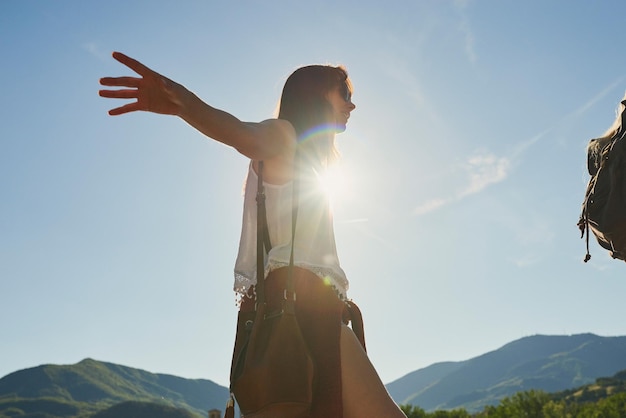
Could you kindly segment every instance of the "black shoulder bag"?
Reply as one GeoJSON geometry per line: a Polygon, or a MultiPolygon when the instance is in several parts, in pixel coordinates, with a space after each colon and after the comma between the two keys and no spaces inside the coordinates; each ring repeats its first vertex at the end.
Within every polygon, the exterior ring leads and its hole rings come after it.
{"type": "MultiPolygon", "coordinates": [[[[288,278],[281,310],[274,312],[267,312],[264,277],[265,264],[264,260],[266,251],[270,250],[270,246],[265,209],[265,196],[262,178],[263,162],[259,161],[258,174],[257,207],[257,262],[256,309],[252,312],[240,312],[238,319],[237,335],[231,370],[231,390],[245,418],[304,418],[309,416],[312,402],[314,370],[314,365],[295,315],[295,286],[293,278],[294,241],[297,212],[298,175],[293,180],[292,241],[288,278]]],[[[234,417],[234,410],[231,399],[225,417],[234,417]]]]}

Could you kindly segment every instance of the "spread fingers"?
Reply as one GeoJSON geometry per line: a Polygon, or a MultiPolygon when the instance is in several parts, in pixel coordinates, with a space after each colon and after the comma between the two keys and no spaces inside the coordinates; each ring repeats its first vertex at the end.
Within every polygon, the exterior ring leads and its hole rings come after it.
{"type": "Polygon", "coordinates": [[[137,90],[131,89],[126,89],[122,90],[99,90],[99,96],[107,98],[113,98],[128,99],[137,98],[138,94],[137,90]]]}
{"type": "Polygon", "coordinates": [[[141,80],[140,78],[132,77],[104,77],[100,79],[100,84],[106,86],[135,87],[139,87],[141,80]]]}
{"type": "Polygon", "coordinates": [[[119,62],[125,65],[137,73],[141,75],[145,75],[153,71],[138,61],[122,53],[118,52],[113,52],[112,56],[119,62]]]}
{"type": "Polygon", "coordinates": [[[133,102],[117,108],[115,108],[109,111],[109,115],[114,116],[123,114],[135,111],[142,110],[139,106],[137,102],[133,102]]]}

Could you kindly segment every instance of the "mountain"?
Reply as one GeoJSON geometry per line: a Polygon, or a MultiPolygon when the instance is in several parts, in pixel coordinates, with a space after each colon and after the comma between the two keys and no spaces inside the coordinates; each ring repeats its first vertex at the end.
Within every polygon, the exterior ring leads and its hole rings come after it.
{"type": "Polygon", "coordinates": [[[228,389],[208,380],[193,380],[162,374],[155,374],[133,368],[86,359],[74,365],[45,365],[15,372],[0,379],[0,417],[7,416],[22,418],[63,417],[74,417],[90,415],[119,403],[127,401],[139,401],[156,403],[167,406],[188,410],[195,416],[205,417],[209,409],[223,409],[229,394],[228,389]]]}
{"type": "MultiPolygon", "coordinates": [[[[537,335],[516,340],[496,350],[465,361],[437,363],[411,373],[387,385],[389,392],[398,403],[415,405],[427,411],[462,408],[470,412],[479,412],[487,405],[496,404],[504,397],[509,397],[518,392],[533,389],[552,393],[564,391],[565,395],[584,400],[602,396],[624,385],[624,375],[618,372],[626,369],[626,337],[601,337],[591,333],[568,336],[551,336],[537,335]]],[[[228,389],[208,380],[191,380],[169,375],[155,374],[132,368],[88,359],[73,365],[45,365],[14,372],[0,379],[0,418],[144,418],[203,418],[212,409],[223,410],[228,396],[228,389]]]]}
{"type": "Polygon", "coordinates": [[[427,411],[461,408],[474,412],[482,410],[485,405],[497,404],[500,399],[520,391],[535,389],[550,392],[562,391],[593,382],[599,377],[612,375],[626,368],[626,337],[602,337],[592,334],[581,334],[569,336],[553,336],[537,335],[514,341],[496,350],[462,362],[438,363],[411,373],[387,385],[388,390],[397,403],[417,405],[427,411]]]}

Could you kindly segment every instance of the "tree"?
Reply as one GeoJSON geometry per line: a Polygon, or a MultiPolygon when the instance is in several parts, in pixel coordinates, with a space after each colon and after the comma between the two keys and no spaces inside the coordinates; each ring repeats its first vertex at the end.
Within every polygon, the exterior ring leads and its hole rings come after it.
{"type": "Polygon", "coordinates": [[[508,418],[512,417],[521,418],[544,418],[543,409],[546,404],[550,401],[549,395],[543,391],[531,390],[529,391],[519,392],[509,397],[504,398],[498,406],[487,406],[480,416],[492,418],[508,418]]]}
{"type": "Polygon", "coordinates": [[[407,417],[408,418],[426,418],[427,416],[426,412],[421,408],[413,405],[408,404],[406,405],[401,405],[400,407],[407,417]]]}
{"type": "Polygon", "coordinates": [[[425,412],[421,407],[410,405],[401,405],[400,407],[407,416],[407,418],[471,418],[471,415],[464,409],[450,410],[452,411],[444,410],[440,410],[429,413],[425,412]]]}
{"type": "Polygon", "coordinates": [[[606,418],[621,418],[626,416],[626,393],[621,393],[602,399],[594,403],[587,404],[582,407],[580,413],[576,415],[576,418],[595,418],[599,417],[606,418]]]}

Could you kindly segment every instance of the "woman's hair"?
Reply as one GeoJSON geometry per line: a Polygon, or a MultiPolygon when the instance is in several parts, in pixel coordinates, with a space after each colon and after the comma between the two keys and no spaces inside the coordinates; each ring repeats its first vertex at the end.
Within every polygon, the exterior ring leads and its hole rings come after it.
{"type": "Polygon", "coordinates": [[[335,159],[337,155],[334,140],[335,133],[333,109],[326,97],[331,90],[338,87],[351,94],[352,88],[346,69],[342,66],[318,65],[310,65],[298,69],[289,76],[284,85],[280,101],[278,118],[288,120],[293,126],[298,137],[300,154],[311,158],[315,164],[324,164],[335,159]]]}
{"type": "Polygon", "coordinates": [[[587,146],[587,169],[592,176],[596,174],[600,166],[602,151],[611,141],[612,138],[622,129],[623,119],[626,115],[623,110],[626,109],[626,94],[625,94],[615,112],[615,119],[609,128],[600,137],[592,139],[587,146]]]}
{"type": "Polygon", "coordinates": [[[622,126],[622,114],[626,108],[626,94],[625,93],[619,105],[615,111],[615,119],[609,128],[600,137],[595,139],[596,144],[601,150],[604,145],[608,144],[610,139],[619,131],[622,126]]]}

